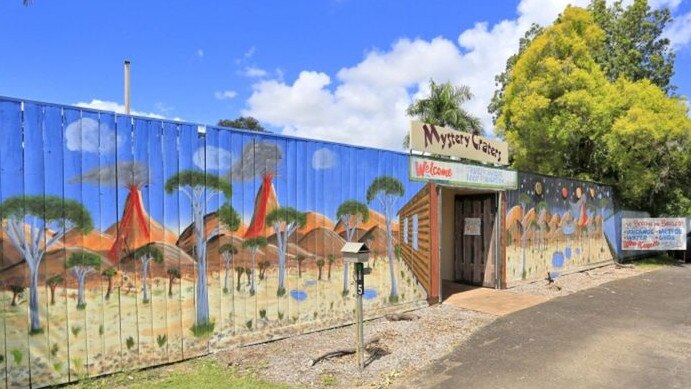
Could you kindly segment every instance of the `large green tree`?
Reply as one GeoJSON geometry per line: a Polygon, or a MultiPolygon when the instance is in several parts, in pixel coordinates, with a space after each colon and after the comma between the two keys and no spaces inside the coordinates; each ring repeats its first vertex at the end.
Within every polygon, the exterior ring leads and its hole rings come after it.
{"type": "Polygon", "coordinates": [[[0,220],[5,221],[3,227],[13,246],[22,256],[30,270],[30,295],[29,304],[31,333],[37,333],[42,331],[39,315],[38,286],[38,280],[40,264],[45,256],[46,251],[61,239],[67,231],[73,228],[84,234],[90,232],[93,227],[90,215],[84,206],[75,201],[55,196],[17,196],[6,199],[0,206],[0,220]]]}
{"type": "Polygon", "coordinates": [[[218,121],[217,125],[222,127],[226,127],[260,132],[264,132],[268,131],[258,122],[258,120],[251,116],[241,116],[237,118],[232,120],[228,119],[222,119],[218,121]]]}
{"type": "Polygon", "coordinates": [[[273,210],[266,216],[266,223],[272,226],[276,235],[276,243],[278,251],[278,261],[279,269],[277,293],[279,297],[286,294],[285,283],[286,253],[288,246],[288,239],[298,228],[302,228],[306,223],[306,214],[291,207],[282,207],[273,210]]]}
{"type": "MultiPolygon", "coordinates": [[[[449,82],[439,84],[430,79],[430,95],[424,98],[419,99],[412,103],[407,109],[407,114],[412,117],[425,123],[446,127],[461,131],[478,133],[482,133],[482,128],[480,120],[466,111],[462,105],[466,102],[470,100],[473,96],[468,86],[464,85],[457,86],[449,82]]],[[[407,148],[409,144],[409,136],[406,136],[403,142],[404,147],[407,148]]]]}
{"type": "Polygon", "coordinates": [[[100,269],[102,262],[101,256],[95,253],[82,250],[73,253],[70,255],[65,263],[65,267],[71,271],[78,281],[78,292],[77,309],[85,310],[86,304],[85,294],[84,292],[85,280],[88,275],[95,272],[100,269]]]}
{"type": "Polygon", "coordinates": [[[140,261],[142,268],[142,294],[143,292],[142,302],[145,304],[150,301],[149,284],[149,272],[150,264],[152,261],[159,264],[163,262],[163,254],[154,244],[148,244],[139,248],[132,253],[132,256],[140,261]]]}
{"type": "Polygon", "coordinates": [[[651,211],[652,215],[689,213],[691,209],[683,210],[691,197],[689,181],[689,142],[691,127],[684,101],[667,96],[663,89],[646,79],[635,81],[622,77],[612,83],[596,59],[605,49],[606,35],[586,9],[568,7],[555,23],[538,34],[528,43],[513,65],[501,96],[501,108],[496,123],[497,133],[508,141],[512,152],[513,166],[518,169],[562,176],[594,180],[613,185],[624,206],[651,211]]]}
{"type": "Polygon", "coordinates": [[[671,48],[669,39],[663,36],[665,28],[672,20],[670,11],[666,8],[651,9],[647,0],[635,0],[628,7],[624,7],[621,0],[616,1],[608,7],[605,0],[592,0],[588,8],[591,12],[595,21],[605,32],[604,48],[595,59],[602,67],[606,75],[611,81],[615,81],[622,76],[632,81],[647,79],[667,92],[675,88],[669,83],[674,73],[674,66],[675,54],[671,48]]]}

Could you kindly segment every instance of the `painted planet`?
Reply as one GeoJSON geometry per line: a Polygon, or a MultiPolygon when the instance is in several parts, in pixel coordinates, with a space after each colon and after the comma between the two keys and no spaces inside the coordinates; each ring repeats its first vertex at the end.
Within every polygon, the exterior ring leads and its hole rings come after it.
{"type": "Polygon", "coordinates": [[[298,301],[302,301],[306,300],[307,296],[308,296],[306,291],[300,290],[291,290],[289,293],[292,298],[298,301]]]}
{"type": "Polygon", "coordinates": [[[567,259],[571,259],[572,253],[572,248],[567,246],[564,251],[564,255],[566,258],[567,259]]]}
{"type": "Polygon", "coordinates": [[[368,300],[370,300],[376,298],[378,294],[376,290],[374,289],[365,289],[363,295],[363,299],[368,300]]]}
{"type": "Polygon", "coordinates": [[[561,190],[561,194],[564,199],[566,199],[567,198],[569,193],[567,188],[565,187],[564,186],[561,190]]]}
{"type": "Polygon", "coordinates": [[[541,196],[543,193],[543,186],[542,182],[538,181],[536,181],[534,187],[535,193],[537,196],[541,196]]]}
{"type": "Polygon", "coordinates": [[[564,256],[562,252],[560,251],[556,251],[553,253],[552,260],[552,264],[554,268],[559,268],[563,267],[564,263],[564,256]]]}
{"type": "Polygon", "coordinates": [[[307,280],[309,281],[305,281],[305,286],[312,286],[316,285],[317,282],[314,280],[307,280]]]}
{"type": "Polygon", "coordinates": [[[580,252],[580,248],[576,248],[575,251],[575,255],[580,255],[581,251],[580,252]]]}
{"type": "Polygon", "coordinates": [[[596,196],[596,191],[595,187],[590,187],[589,190],[589,194],[591,199],[594,199],[596,196]]]}
{"type": "Polygon", "coordinates": [[[582,189],[581,187],[577,187],[575,190],[575,195],[576,199],[581,199],[583,192],[582,194],[582,189]]]}

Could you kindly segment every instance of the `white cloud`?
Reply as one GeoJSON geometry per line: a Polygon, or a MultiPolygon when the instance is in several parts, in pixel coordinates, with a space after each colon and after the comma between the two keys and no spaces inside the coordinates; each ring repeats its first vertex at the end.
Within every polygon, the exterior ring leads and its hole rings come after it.
{"type": "Polygon", "coordinates": [[[227,90],[225,91],[216,91],[214,95],[216,99],[221,100],[228,99],[232,99],[236,97],[237,96],[237,92],[232,90],[227,90]]]}
{"type": "Polygon", "coordinates": [[[195,165],[201,169],[212,170],[229,170],[233,162],[233,158],[232,153],[224,149],[213,146],[206,146],[204,147],[200,147],[193,153],[193,161],[195,165]]]}
{"type": "Polygon", "coordinates": [[[198,58],[203,58],[205,53],[204,54],[204,50],[200,48],[201,49],[197,49],[196,54],[198,58]]]}
{"type": "Polygon", "coordinates": [[[72,151],[81,151],[93,153],[108,153],[114,150],[118,146],[122,144],[122,138],[116,135],[114,130],[104,123],[100,123],[96,120],[91,118],[82,118],[69,123],[65,131],[66,147],[72,151]]]}
{"type": "Polygon", "coordinates": [[[333,168],[336,164],[337,160],[336,154],[332,151],[326,148],[320,148],[313,153],[312,162],[312,168],[316,170],[324,170],[333,168]]]}
{"type": "Polygon", "coordinates": [[[253,66],[248,66],[243,70],[242,74],[248,77],[264,77],[268,74],[266,70],[253,66]]]}
{"type": "Polygon", "coordinates": [[[687,45],[691,42],[691,12],[685,14],[674,16],[674,19],[672,23],[665,31],[665,36],[670,39],[672,46],[677,50],[687,45]]]}
{"type": "MultiPolygon", "coordinates": [[[[98,99],[94,99],[90,102],[79,102],[75,104],[78,107],[88,108],[119,113],[121,114],[125,114],[125,107],[117,102],[100,100],[98,99]]],[[[144,112],[131,110],[131,115],[138,116],[160,119],[165,119],[165,116],[160,114],[148,112],[144,112]]],[[[180,120],[180,118],[176,118],[173,120],[180,120]]]]}

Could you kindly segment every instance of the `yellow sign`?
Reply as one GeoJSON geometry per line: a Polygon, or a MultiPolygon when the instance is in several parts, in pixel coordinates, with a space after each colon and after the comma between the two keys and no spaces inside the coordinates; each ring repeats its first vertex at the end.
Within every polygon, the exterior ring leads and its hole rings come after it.
{"type": "Polygon", "coordinates": [[[436,126],[415,121],[411,121],[410,143],[411,149],[418,151],[434,154],[464,158],[482,162],[486,162],[501,165],[508,165],[508,144],[497,140],[491,139],[470,133],[462,132],[440,126],[436,126]]]}

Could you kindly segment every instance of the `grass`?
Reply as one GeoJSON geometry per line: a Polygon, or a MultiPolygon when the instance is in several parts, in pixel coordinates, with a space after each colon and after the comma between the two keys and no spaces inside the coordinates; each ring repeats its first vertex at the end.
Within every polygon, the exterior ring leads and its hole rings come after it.
{"type": "Polygon", "coordinates": [[[248,376],[240,375],[231,368],[227,368],[215,360],[207,358],[202,358],[168,366],[135,372],[127,372],[115,374],[107,377],[91,379],[66,387],[69,388],[87,388],[91,389],[112,388],[126,388],[130,389],[143,388],[160,389],[204,388],[273,389],[289,389],[289,386],[273,384],[248,376]]]}
{"type": "Polygon", "coordinates": [[[656,255],[632,260],[631,263],[643,269],[657,269],[662,267],[675,265],[679,262],[677,260],[665,254],[656,255]]]}

